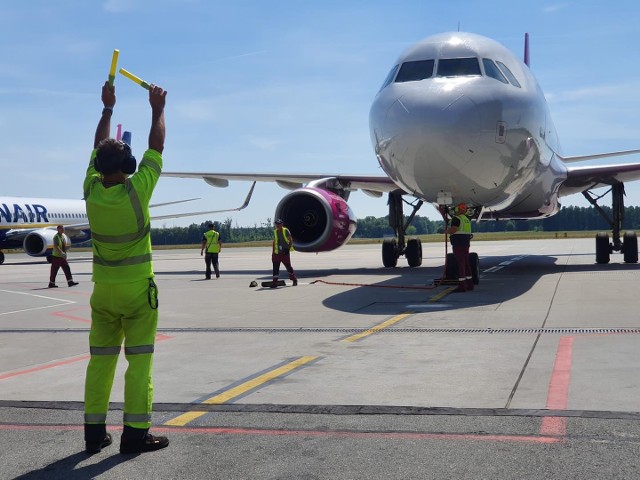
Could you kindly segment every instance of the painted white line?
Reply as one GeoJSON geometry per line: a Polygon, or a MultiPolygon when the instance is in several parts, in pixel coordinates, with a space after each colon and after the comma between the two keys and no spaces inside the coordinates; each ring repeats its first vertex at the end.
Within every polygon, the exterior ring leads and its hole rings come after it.
{"type": "Polygon", "coordinates": [[[26,312],[56,307],[60,306],[64,306],[77,303],[76,301],[62,299],[40,295],[24,292],[4,290],[0,289],[0,293],[1,292],[20,295],[24,295],[58,302],[63,302],[46,306],[36,307],[26,309],[0,313],[0,316],[26,312]]]}

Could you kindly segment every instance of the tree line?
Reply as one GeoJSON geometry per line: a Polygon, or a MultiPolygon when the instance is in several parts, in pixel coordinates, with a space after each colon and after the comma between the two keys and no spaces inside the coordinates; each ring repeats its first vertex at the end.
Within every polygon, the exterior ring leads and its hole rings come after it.
{"type": "MultiPolygon", "coordinates": [[[[597,230],[607,231],[611,228],[594,207],[582,207],[568,206],[561,209],[559,213],[552,217],[540,220],[511,220],[474,222],[472,228],[474,232],[546,231],[574,231],[597,230]]],[[[229,217],[221,222],[213,220],[214,228],[219,232],[223,243],[236,243],[269,240],[273,237],[273,223],[271,218],[262,223],[249,227],[233,226],[233,219],[229,217]]],[[[151,228],[151,237],[153,245],[187,245],[200,244],[203,232],[207,230],[208,221],[198,224],[192,224],[187,227],[151,228]]],[[[395,234],[388,224],[388,217],[378,217],[368,216],[358,220],[358,226],[353,238],[381,238],[395,234]]],[[[434,220],[416,215],[407,230],[407,235],[419,235],[443,233],[444,227],[442,220],[434,220]]],[[[625,207],[623,226],[624,230],[640,230],[640,207],[625,207]]],[[[601,208],[611,217],[611,208],[606,206],[601,208]]]]}

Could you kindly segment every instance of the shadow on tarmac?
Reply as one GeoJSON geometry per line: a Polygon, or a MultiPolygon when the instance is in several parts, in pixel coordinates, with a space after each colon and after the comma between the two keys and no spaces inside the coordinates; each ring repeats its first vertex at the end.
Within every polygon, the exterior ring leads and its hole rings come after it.
{"type": "Polygon", "coordinates": [[[86,452],[82,451],[56,461],[39,469],[26,473],[15,478],[15,480],[39,480],[46,478],[51,480],[55,479],[66,480],[84,480],[90,478],[95,478],[117,466],[138,456],[127,456],[116,454],[106,458],[96,463],[75,468],[81,463],[91,457],[86,452]]]}
{"type": "MultiPolygon", "coordinates": [[[[561,258],[567,255],[550,256],[530,255],[513,262],[513,256],[498,256],[484,257],[480,258],[481,280],[472,292],[450,294],[446,296],[446,301],[431,303],[428,310],[433,312],[477,306],[486,306],[499,304],[516,298],[528,292],[544,275],[568,273],[603,273],[633,271],[639,268],[639,264],[612,263],[604,265],[600,264],[588,264],[566,265],[561,258]],[[491,268],[496,268],[505,262],[511,262],[506,271],[498,270],[491,272],[491,268]]],[[[390,303],[405,304],[409,302],[428,304],[430,297],[440,290],[428,290],[428,286],[439,280],[444,274],[444,267],[421,268],[403,268],[401,275],[381,282],[365,285],[329,297],[322,303],[328,308],[344,312],[368,314],[374,313],[378,303],[384,311],[390,303]],[[367,297],[365,292],[371,288],[380,288],[380,293],[375,304],[370,304],[363,308],[359,300],[367,297]],[[425,290],[415,289],[413,299],[406,296],[399,297],[397,293],[399,289],[410,290],[412,286],[424,286],[425,290]]],[[[328,272],[333,275],[365,275],[369,276],[382,275],[389,275],[389,269],[356,269],[344,270],[336,269],[328,272]]],[[[328,276],[327,271],[319,272],[307,271],[304,276],[311,276],[316,273],[328,276]]]]}

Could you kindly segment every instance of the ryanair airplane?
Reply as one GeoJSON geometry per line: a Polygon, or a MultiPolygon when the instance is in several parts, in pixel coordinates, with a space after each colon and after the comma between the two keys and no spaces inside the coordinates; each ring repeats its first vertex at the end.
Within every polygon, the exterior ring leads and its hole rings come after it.
{"type": "MultiPolygon", "coordinates": [[[[0,264],[4,264],[5,256],[1,249],[21,248],[29,255],[35,257],[50,257],[53,249],[53,238],[57,232],[56,225],[63,225],[67,236],[72,244],[84,243],[91,238],[90,228],[87,217],[84,200],[43,198],[23,197],[0,197],[0,264]]],[[[238,208],[209,211],[181,213],[159,216],[152,216],[150,220],[159,220],[234,211],[239,211],[248,205],[254,189],[254,182],[243,204],[238,208]]],[[[176,204],[197,199],[184,200],[151,205],[150,208],[176,204]]]]}

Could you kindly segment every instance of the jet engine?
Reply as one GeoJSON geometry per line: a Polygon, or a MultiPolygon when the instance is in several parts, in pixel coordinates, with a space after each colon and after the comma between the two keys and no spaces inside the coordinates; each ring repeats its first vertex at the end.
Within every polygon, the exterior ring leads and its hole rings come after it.
{"type": "Polygon", "coordinates": [[[347,243],[355,231],[357,222],[356,218],[345,200],[335,193],[320,188],[304,187],[293,191],[285,196],[276,207],[275,219],[281,219],[292,234],[295,250],[302,252],[314,252],[331,251],[347,243]]]}
{"type": "Polygon", "coordinates": [[[45,229],[38,229],[31,232],[24,238],[23,245],[23,249],[28,255],[36,257],[43,256],[47,256],[51,254],[53,247],[53,239],[57,232],[55,230],[45,229]]]}

